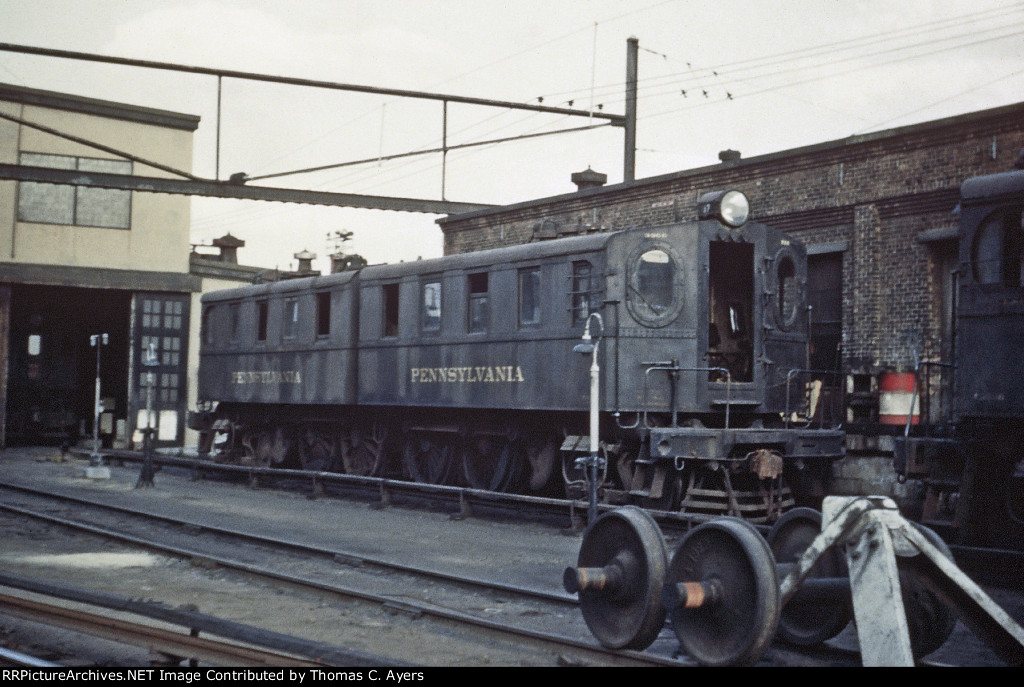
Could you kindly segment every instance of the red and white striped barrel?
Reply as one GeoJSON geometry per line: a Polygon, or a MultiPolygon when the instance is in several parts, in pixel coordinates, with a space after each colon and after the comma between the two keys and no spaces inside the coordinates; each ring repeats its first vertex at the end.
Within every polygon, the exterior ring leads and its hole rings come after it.
{"type": "Polygon", "coordinates": [[[911,414],[911,424],[918,424],[920,420],[919,413],[919,398],[914,394],[915,378],[915,373],[881,373],[879,377],[879,420],[881,424],[898,425],[906,425],[908,414],[911,414]]]}

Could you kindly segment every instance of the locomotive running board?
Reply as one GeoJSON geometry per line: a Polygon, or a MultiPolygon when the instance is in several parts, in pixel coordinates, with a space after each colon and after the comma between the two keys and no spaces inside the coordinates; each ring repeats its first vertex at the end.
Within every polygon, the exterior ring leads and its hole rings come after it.
{"type": "Polygon", "coordinates": [[[901,592],[896,556],[919,576],[923,584],[945,603],[1008,665],[1024,666],[1024,629],[1017,623],[966,575],[916,527],[901,516],[895,503],[887,497],[828,497],[824,499],[822,529],[780,585],[780,606],[785,606],[824,553],[834,545],[844,546],[848,563],[854,613],[864,666],[913,666],[914,662],[901,592]]]}

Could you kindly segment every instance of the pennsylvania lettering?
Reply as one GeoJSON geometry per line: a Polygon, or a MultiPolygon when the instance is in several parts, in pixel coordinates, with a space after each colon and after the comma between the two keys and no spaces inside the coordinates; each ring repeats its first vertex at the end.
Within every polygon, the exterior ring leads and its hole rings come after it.
{"type": "Polygon", "coordinates": [[[232,372],[232,380],[234,384],[301,384],[301,376],[299,370],[289,370],[285,371],[238,371],[232,372]]]}
{"type": "Polygon", "coordinates": [[[417,367],[411,368],[411,383],[516,383],[526,381],[520,366],[476,366],[454,367],[417,367]]]}

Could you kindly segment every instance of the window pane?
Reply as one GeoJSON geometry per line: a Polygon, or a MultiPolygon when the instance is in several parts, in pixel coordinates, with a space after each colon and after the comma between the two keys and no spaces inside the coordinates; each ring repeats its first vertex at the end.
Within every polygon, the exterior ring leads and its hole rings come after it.
{"type": "Polygon", "coordinates": [[[572,311],[574,323],[582,323],[588,319],[590,312],[591,266],[589,262],[582,261],[574,263],[571,289],[572,299],[572,311]]]}
{"type": "Polygon", "coordinates": [[[288,339],[296,337],[298,319],[298,299],[288,299],[285,301],[284,314],[284,319],[283,336],[288,339]]]}
{"type": "MultiPolygon", "coordinates": [[[[76,216],[75,221],[76,225],[117,228],[130,228],[131,191],[116,189],[108,189],[80,186],[77,190],[76,216]]],[[[81,158],[78,162],[78,170],[122,174],[131,174],[132,166],[128,161],[81,158]]]]}
{"type": "Polygon", "coordinates": [[[239,340],[240,310],[241,306],[237,302],[229,305],[230,319],[230,341],[236,344],[239,340]]]}
{"type": "Polygon", "coordinates": [[[659,249],[655,249],[644,252],[640,257],[636,272],[637,278],[637,288],[645,304],[656,313],[665,312],[673,303],[673,293],[672,289],[675,272],[675,267],[671,258],[667,253],[659,249]]]}
{"type": "Polygon", "coordinates": [[[423,295],[422,328],[426,331],[439,331],[441,324],[441,285],[438,281],[423,284],[423,295]]]}
{"type": "Polygon", "coordinates": [[[317,293],[317,337],[324,337],[329,336],[330,332],[331,308],[331,293],[327,291],[317,293]]]}
{"type": "MultiPolygon", "coordinates": [[[[19,206],[18,217],[20,221],[57,224],[74,224],[74,209],[75,187],[71,186],[31,182],[20,182],[19,187],[19,206]]],[[[20,160],[23,165],[58,169],[73,170],[76,166],[76,157],[65,156],[23,153],[20,160]]]]}
{"type": "Polygon", "coordinates": [[[520,324],[526,325],[531,324],[539,324],[541,318],[540,295],[540,283],[541,275],[539,267],[520,271],[519,277],[519,290],[520,324]]]}
{"type": "Polygon", "coordinates": [[[265,300],[257,303],[258,314],[257,323],[257,341],[265,341],[267,337],[268,311],[268,304],[265,300]]]}
{"type": "Polygon", "coordinates": [[[473,333],[486,331],[488,327],[488,273],[477,273],[468,275],[469,289],[468,318],[468,330],[473,333]]]}

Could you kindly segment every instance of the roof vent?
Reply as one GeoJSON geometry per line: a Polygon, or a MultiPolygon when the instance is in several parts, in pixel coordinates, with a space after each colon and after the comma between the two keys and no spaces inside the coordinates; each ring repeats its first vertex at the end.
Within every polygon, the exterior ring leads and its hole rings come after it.
{"type": "Polygon", "coordinates": [[[318,256],[314,253],[310,252],[307,249],[293,255],[298,261],[298,266],[297,273],[310,273],[314,272],[312,265],[312,261],[318,256]]]}
{"type": "Polygon", "coordinates": [[[738,162],[741,158],[741,152],[734,150],[728,149],[719,152],[718,156],[721,162],[725,164],[738,162]]]}
{"type": "Polygon", "coordinates": [[[572,182],[577,185],[579,191],[591,188],[595,188],[603,186],[607,181],[607,175],[593,170],[588,166],[586,170],[581,172],[573,173],[571,177],[572,182]]]}
{"type": "Polygon", "coordinates": [[[237,248],[245,246],[245,241],[237,238],[228,233],[224,236],[213,240],[212,245],[220,249],[219,261],[225,263],[237,264],[237,248]]]}

